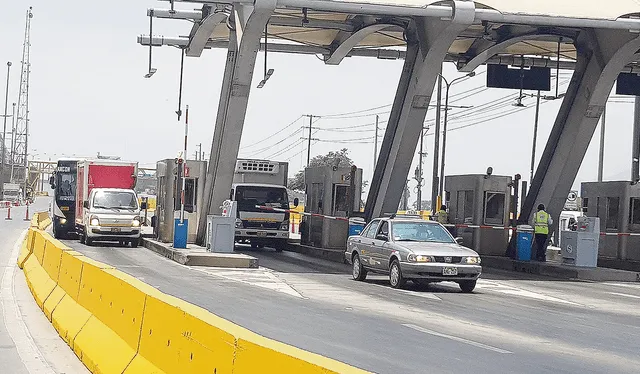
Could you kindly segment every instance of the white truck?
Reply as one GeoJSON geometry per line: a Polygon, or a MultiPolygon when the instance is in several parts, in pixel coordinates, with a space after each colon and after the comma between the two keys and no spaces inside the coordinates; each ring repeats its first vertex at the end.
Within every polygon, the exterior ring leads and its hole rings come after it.
{"type": "Polygon", "coordinates": [[[275,161],[238,159],[236,163],[234,177],[230,199],[237,202],[237,210],[235,234],[235,242],[240,243],[248,243],[254,248],[261,248],[265,246],[273,247],[277,251],[282,251],[288,242],[289,236],[289,212],[271,211],[258,208],[258,206],[289,210],[289,201],[286,187],[288,178],[288,163],[275,161]]]}
{"type": "Polygon", "coordinates": [[[78,162],[77,167],[76,230],[77,228],[82,243],[90,245],[95,241],[118,241],[124,245],[129,244],[133,247],[137,247],[140,243],[141,233],[141,223],[140,210],[145,208],[140,206],[137,195],[134,190],[136,183],[138,167],[137,162],[127,162],[102,159],[98,160],[82,160],[78,162]]]}
{"type": "Polygon", "coordinates": [[[13,183],[3,183],[2,196],[2,201],[19,202],[21,198],[21,188],[19,184],[13,183]]]}

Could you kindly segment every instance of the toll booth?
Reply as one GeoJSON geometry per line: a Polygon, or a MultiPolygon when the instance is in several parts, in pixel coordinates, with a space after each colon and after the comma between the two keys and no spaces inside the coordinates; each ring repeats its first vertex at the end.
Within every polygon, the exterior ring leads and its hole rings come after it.
{"type": "Polygon", "coordinates": [[[445,176],[445,203],[448,207],[450,224],[473,226],[456,228],[455,235],[463,238],[463,245],[474,250],[483,255],[491,255],[504,256],[509,240],[509,232],[506,228],[510,226],[510,209],[512,197],[511,192],[513,181],[511,176],[481,175],[467,175],[445,176]]]}
{"type": "MultiPolygon", "coordinates": [[[[163,242],[173,242],[174,224],[174,218],[180,218],[181,200],[177,195],[179,190],[177,183],[183,183],[177,180],[178,168],[177,159],[165,159],[157,162],[157,194],[154,232],[159,240],[163,242]]],[[[184,194],[185,200],[185,219],[188,219],[188,227],[187,242],[195,244],[199,219],[198,211],[203,206],[207,161],[186,160],[186,173],[185,190],[184,194]]]]}
{"type": "Polygon", "coordinates": [[[607,235],[600,235],[598,256],[601,258],[640,261],[640,237],[633,235],[616,235],[620,234],[640,234],[640,185],[633,184],[629,181],[609,181],[605,182],[585,182],[581,184],[581,192],[583,213],[589,217],[600,217],[600,226],[599,231],[607,235]]]}
{"type": "MultiPolygon", "coordinates": [[[[362,183],[362,169],[347,167],[339,167],[324,166],[305,168],[306,199],[305,212],[309,213],[333,217],[351,217],[360,215],[362,183]]],[[[349,222],[316,216],[303,216],[301,227],[301,243],[321,248],[334,249],[345,249],[349,231],[349,222]]]]}

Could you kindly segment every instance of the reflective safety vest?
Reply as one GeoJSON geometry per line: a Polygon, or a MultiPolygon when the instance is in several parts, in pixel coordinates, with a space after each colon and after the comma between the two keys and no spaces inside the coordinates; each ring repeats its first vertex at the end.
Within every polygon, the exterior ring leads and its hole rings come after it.
{"type": "Polygon", "coordinates": [[[437,214],[437,221],[441,224],[447,224],[448,222],[448,213],[444,210],[439,210],[437,214]]]}
{"type": "Polygon", "coordinates": [[[549,232],[548,221],[549,223],[549,214],[546,212],[541,210],[536,213],[534,219],[535,229],[535,233],[538,234],[548,234],[549,232]]]}

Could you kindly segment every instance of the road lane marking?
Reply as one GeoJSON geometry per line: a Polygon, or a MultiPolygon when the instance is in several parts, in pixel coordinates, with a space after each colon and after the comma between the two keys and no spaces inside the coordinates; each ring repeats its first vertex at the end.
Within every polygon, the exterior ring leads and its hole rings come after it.
{"type": "Polygon", "coordinates": [[[25,323],[16,301],[14,285],[14,279],[16,263],[22,243],[28,231],[24,231],[16,243],[10,256],[0,284],[0,300],[2,304],[4,318],[4,322],[7,332],[14,343],[19,356],[29,373],[34,374],[54,374],[53,370],[36,344],[25,323]]]}
{"type": "Polygon", "coordinates": [[[434,294],[433,293],[425,292],[414,291],[401,289],[392,289],[390,286],[373,283],[372,284],[372,285],[397,292],[408,294],[414,296],[440,301],[442,301],[442,299],[434,294]]]}
{"type": "Polygon", "coordinates": [[[441,333],[424,328],[416,325],[410,324],[403,324],[403,326],[407,327],[420,332],[439,337],[448,339],[470,345],[479,348],[503,354],[512,354],[513,352],[481,343],[474,341],[454,336],[441,333]]]}
{"type": "Polygon", "coordinates": [[[513,296],[553,302],[577,306],[584,306],[581,304],[562,299],[526,290],[505,285],[496,282],[484,281],[479,281],[476,287],[483,290],[491,291],[505,294],[513,296]]]}
{"type": "Polygon", "coordinates": [[[633,295],[621,293],[615,292],[608,292],[609,294],[614,295],[621,296],[629,298],[640,299],[640,296],[633,295]]]}
{"type": "Polygon", "coordinates": [[[305,298],[286,282],[282,280],[273,272],[265,268],[236,270],[223,270],[207,268],[192,267],[194,270],[213,276],[232,281],[263,288],[282,293],[299,298],[305,298]]]}

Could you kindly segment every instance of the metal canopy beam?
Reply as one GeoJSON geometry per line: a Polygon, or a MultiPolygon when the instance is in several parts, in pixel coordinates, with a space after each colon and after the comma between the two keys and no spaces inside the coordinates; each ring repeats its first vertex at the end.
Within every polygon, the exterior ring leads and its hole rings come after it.
{"type": "MultiPolygon", "coordinates": [[[[570,84],[545,148],[520,215],[522,220],[530,219],[536,206],[542,202],[554,219],[558,219],[596,128],[605,104],[620,71],[633,60],[635,54],[640,48],[640,35],[632,33],[608,30],[587,30],[580,33],[576,45],[578,52],[578,62],[570,84]]],[[[618,258],[626,259],[626,251],[619,247],[618,258]]]]}
{"type": "Polygon", "coordinates": [[[451,45],[462,32],[473,22],[475,7],[472,2],[454,0],[455,9],[454,16],[450,21],[416,18],[407,33],[409,39],[406,59],[393,105],[369,192],[365,209],[365,219],[370,220],[385,213],[392,213],[397,211],[418,142],[423,130],[423,125],[430,102],[433,89],[442,64],[451,45]]]}
{"type": "Polygon", "coordinates": [[[207,16],[199,22],[193,26],[190,36],[190,42],[186,50],[186,55],[190,57],[200,57],[213,33],[216,27],[227,20],[228,14],[217,9],[216,10],[209,8],[206,10],[207,16]]]}
{"type": "Polygon", "coordinates": [[[344,32],[340,32],[332,44],[333,51],[325,61],[326,64],[331,65],[338,65],[348,54],[351,50],[359,44],[367,37],[386,28],[395,26],[391,24],[381,23],[376,23],[364,26],[347,36],[344,32]]]}
{"type": "Polygon", "coordinates": [[[260,45],[260,41],[266,25],[276,6],[276,0],[256,0],[254,5],[235,5],[233,11],[235,29],[230,38],[228,53],[216,122],[204,193],[204,208],[200,212],[200,218],[197,239],[200,244],[204,243],[207,223],[207,215],[219,213],[223,201],[229,197],[245,119],[256,58],[260,45]]]}
{"type": "MultiPolygon", "coordinates": [[[[288,8],[299,9],[306,8],[310,10],[351,14],[359,14],[412,17],[430,17],[450,19],[454,16],[454,7],[447,5],[429,5],[425,7],[409,6],[398,4],[372,4],[365,1],[360,2],[354,1],[300,0],[277,0],[277,8],[288,8]]],[[[631,30],[640,31],[640,19],[634,18],[619,18],[615,20],[603,19],[559,17],[552,15],[526,14],[520,13],[502,13],[496,9],[480,8],[475,11],[475,24],[484,21],[508,24],[527,24],[531,25],[588,28],[631,30]]],[[[219,3],[236,4],[252,4],[254,0],[227,0],[219,3]]],[[[176,0],[176,2],[211,4],[217,3],[209,0],[176,0]]]]}
{"type": "MultiPolygon", "coordinates": [[[[459,66],[459,70],[462,72],[469,72],[473,71],[478,67],[486,62],[490,58],[505,50],[509,47],[518,43],[526,41],[543,40],[553,37],[565,37],[565,35],[559,35],[546,32],[528,32],[520,34],[512,34],[506,35],[500,38],[495,42],[489,42],[484,40],[468,51],[467,55],[471,57],[469,61],[459,66]]],[[[575,35],[569,37],[572,41],[576,36],[575,35]]]]}

